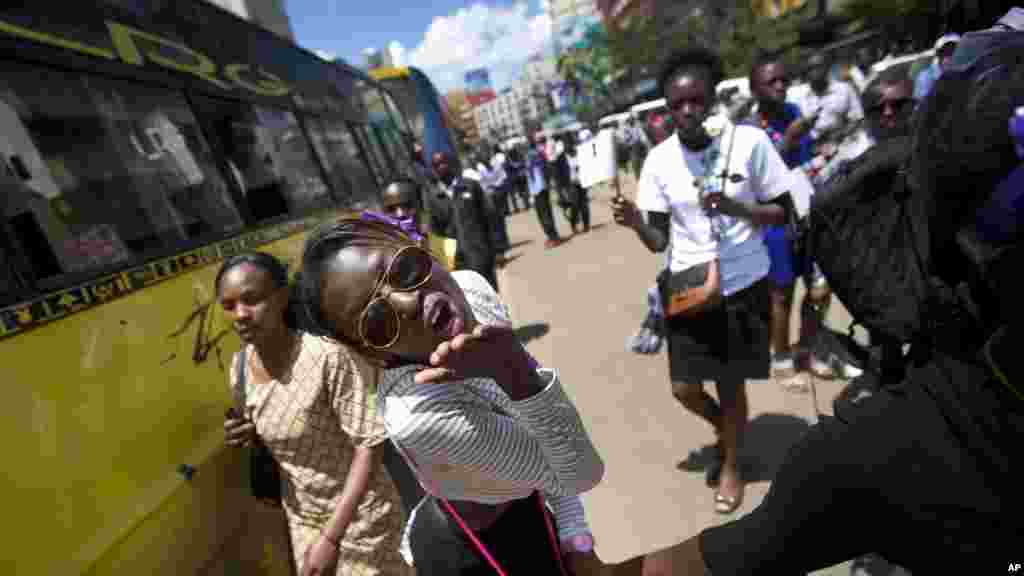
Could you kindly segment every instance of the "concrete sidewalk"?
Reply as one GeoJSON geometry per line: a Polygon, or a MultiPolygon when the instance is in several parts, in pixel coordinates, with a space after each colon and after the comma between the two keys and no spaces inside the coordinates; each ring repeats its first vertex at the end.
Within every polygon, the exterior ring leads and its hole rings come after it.
{"type": "MultiPolygon", "coordinates": [[[[574,237],[564,245],[547,251],[535,211],[523,212],[507,219],[512,243],[511,261],[499,274],[500,289],[531,351],[541,363],[558,369],[569,394],[578,405],[590,433],[606,461],[606,476],[600,486],[584,496],[588,517],[596,535],[598,556],[606,563],[616,563],[680,542],[705,528],[748,513],[761,501],[785,452],[817,418],[817,414],[831,412],[831,402],[844,383],[817,380],[816,395],[787,393],[770,381],[753,382],[748,387],[751,420],[744,449],[748,483],[743,504],[737,514],[726,518],[714,512],[713,491],[705,485],[703,472],[681,468],[689,453],[714,442],[712,430],[680,407],[670,393],[666,353],[645,357],[625,350],[626,339],[635,332],[646,313],[645,294],[665,256],[648,253],[633,233],[612,222],[610,204],[614,189],[607,187],[591,193],[592,232],[574,237]]],[[[850,316],[836,302],[827,321],[835,328],[846,329],[850,316]]],[[[568,223],[556,207],[558,229],[564,238],[571,234],[568,223]]],[[[846,563],[817,574],[850,575],[846,563]]],[[[623,179],[623,193],[632,198],[633,180],[623,179]]]]}

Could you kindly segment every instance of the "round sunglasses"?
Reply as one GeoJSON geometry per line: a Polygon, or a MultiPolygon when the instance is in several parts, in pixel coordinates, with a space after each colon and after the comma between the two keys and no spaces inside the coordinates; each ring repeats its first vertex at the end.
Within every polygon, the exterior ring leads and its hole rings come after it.
{"type": "Polygon", "coordinates": [[[415,245],[408,245],[398,249],[392,257],[384,272],[377,281],[369,303],[360,316],[358,324],[359,336],[368,347],[378,350],[384,350],[394,345],[400,337],[401,320],[400,315],[389,300],[389,295],[394,292],[409,292],[417,289],[428,283],[432,276],[434,260],[430,253],[415,245]]]}

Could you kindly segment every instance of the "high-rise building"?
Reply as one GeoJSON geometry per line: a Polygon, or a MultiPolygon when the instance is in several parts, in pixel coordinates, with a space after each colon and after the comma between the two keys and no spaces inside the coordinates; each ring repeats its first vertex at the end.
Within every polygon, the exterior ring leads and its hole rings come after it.
{"type": "Polygon", "coordinates": [[[530,126],[539,125],[553,111],[543,84],[532,83],[521,80],[499,93],[495,99],[475,107],[473,113],[481,139],[499,141],[518,136],[526,136],[530,126]]]}
{"type": "Polygon", "coordinates": [[[207,0],[207,1],[233,13],[242,18],[257,24],[293,42],[295,41],[294,35],[285,6],[285,0],[207,0]]]}
{"type": "Polygon", "coordinates": [[[557,65],[555,59],[549,55],[542,52],[530,55],[523,67],[522,74],[522,80],[528,83],[548,82],[557,76],[557,65]]]}

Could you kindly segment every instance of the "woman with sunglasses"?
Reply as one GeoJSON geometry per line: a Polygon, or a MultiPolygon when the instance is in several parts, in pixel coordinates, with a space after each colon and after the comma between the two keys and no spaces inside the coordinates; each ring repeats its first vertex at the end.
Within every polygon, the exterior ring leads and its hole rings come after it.
{"type": "Polygon", "coordinates": [[[316,230],[307,241],[303,259],[305,293],[315,325],[387,367],[377,398],[390,436],[431,495],[418,505],[407,529],[418,574],[507,574],[539,576],[562,574],[564,552],[570,566],[585,560],[593,544],[578,495],[596,486],[603,474],[603,463],[594,448],[573,405],[563,391],[555,370],[539,369],[514,335],[506,308],[483,277],[471,271],[447,272],[400,227],[384,222],[379,215],[365,213],[359,218],[344,219],[316,230]]]}
{"type": "Polygon", "coordinates": [[[225,262],[214,280],[217,299],[242,342],[243,350],[234,356],[230,371],[232,388],[244,384],[244,405],[235,409],[225,423],[227,445],[244,446],[262,441],[280,467],[282,502],[288,521],[294,560],[301,576],[334,574],[348,576],[413,574],[399,554],[402,520],[399,495],[380,461],[387,436],[372,400],[380,371],[344,346],[312,335],[298,328],[298,308],[292,303],[286,266],[270,254],[256,252],[234,256],[225,262]]]}

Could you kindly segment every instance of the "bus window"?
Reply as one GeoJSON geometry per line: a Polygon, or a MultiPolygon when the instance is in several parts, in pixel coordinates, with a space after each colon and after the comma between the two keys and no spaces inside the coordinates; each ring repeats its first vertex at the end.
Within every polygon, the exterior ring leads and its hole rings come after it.
{"type": "Polygon", "coordinates": [[[383,151],[378,142],[370,139],[369,132],[369,126],[362,124],[356,124],[351,127],[359,142],[360,146],[365,152],[369,162],[372,168],[377,182],[382,188],[387,184],[390,179],[390,171],[386,162],[383,151]]]}
{"type": "Polygon", "coordinates": [[[315,147],[337,189],[344,191],[347,197],[345,201],[349,208],[377,197],[378,186],[373,174],[365,162],[352,134],[342,121],[308,116],[307,126],[315,147]]]}
{"type": "Polygon", "coordinates": [[[97,272],[177,247],[182,242],[227,233],[241,228],[242,221],[184,99],[175,93],[121,82],[6,62],[0,64],[0,154],[6,178],[0,182],[5,197],[3,216],[22,248],[30,252],[34,275],[40,280],[66,273],[97,272]]]}
{"type": "Polygon", "coordinates": [[[220,150],[254,220],[259,221],[276,218],[287,214],[298,215],[332,205],[330,192],[312,155],[312,150],[301,130],[294,115],[288,111],[254,106],[244,103],[219,101],[197,98],[203,120],[220,150]]]}

